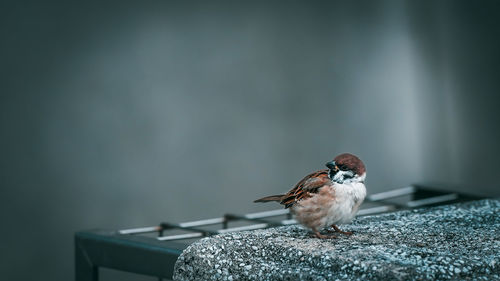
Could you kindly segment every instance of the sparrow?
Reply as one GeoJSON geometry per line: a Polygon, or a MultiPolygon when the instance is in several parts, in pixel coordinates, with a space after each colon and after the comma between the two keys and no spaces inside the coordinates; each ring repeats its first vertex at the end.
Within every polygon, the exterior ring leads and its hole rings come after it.
{"type": "Polygon", "coordinates": [[[286,208],[290,208],[296,219],[299,223],[312,230],[315,236],[320,239],[337,238],[336,236],[330,235],[323,235],[319,231],[327,227],[331,226],[335,232],[347,235],[352,235],[353,233],[340,230],[336,224],[349,223],[355,216],[366,195],[366,189],[364,183],[366,176],[366,168],[362,161],[355,155],[348,153],[344,153],[337,156],[331,161],[325,164],[328,169],[316,171],[306,176],[301,180],[286,194],[269,196],[253,201],[256,202],[278,202],[286,208]]]}

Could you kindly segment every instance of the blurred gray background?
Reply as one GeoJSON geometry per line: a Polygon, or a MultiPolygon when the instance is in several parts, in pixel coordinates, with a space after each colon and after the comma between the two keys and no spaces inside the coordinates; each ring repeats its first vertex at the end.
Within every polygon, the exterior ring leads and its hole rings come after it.
{"type": "MultiPolygon", "coordinates": [[[[241,213],[271,209],[279,206],[253,204],[252,199],[289,190],[303,175],[320,168],[340,152],[356,153],[367,165],[367,185],[370,193],[401,187],[413,183],[440,183],[473,194],[499,196],[498,171],[500,132],[499,128],[500,16],[498,1],[176,1],[79,1],[2,1],[0,8],[0,114],[1,256],[1,280],[73,280],[73,232],[93,228],[115,229],[155,225],[161,221],[178,222],[219,216],[226,212],[241,213]]],[[[152,280],[156,279],[104,270],[102,280],[152,280]]]]}

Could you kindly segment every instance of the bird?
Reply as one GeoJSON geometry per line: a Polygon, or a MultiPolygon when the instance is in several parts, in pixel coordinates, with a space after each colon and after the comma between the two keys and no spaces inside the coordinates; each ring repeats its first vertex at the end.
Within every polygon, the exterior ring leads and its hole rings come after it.
{"type": "Polygon", "coordinates": [[[337,232],[346,235],[352,235],[353,232],[342,231],[337,225],[351,222],[355,216],[361,204],[364,200],[366,196],[366,188],[364,183],[366,176],[366,169],[364,163],[355,155],[348,153],[342,153],[330,161],[325,164],[328,169],[319,170],[309,174],[297,183],[290,191],[285,194],[268,196],[256,200],[253,202],[278,202],[286,208],[289,208],[297,221],[304,226],[312,230],[315,237],[322,239],[338,238],[334,235],[324,235],[319,232],[324,229],[331,226],[334,229],[328,231],[332,233],[337,232]]]}

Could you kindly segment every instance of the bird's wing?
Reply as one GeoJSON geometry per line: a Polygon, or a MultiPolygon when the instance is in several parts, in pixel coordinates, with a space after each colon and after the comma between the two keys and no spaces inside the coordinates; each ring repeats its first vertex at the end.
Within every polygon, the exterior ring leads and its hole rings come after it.
{"type": "Polygon", "coordinates": [[[331,183],[331,181],[328,176],[328,170],[325,169],[314,172],[306,176],[300,181],[296,184],[294,188],[287,193],[282,199],[280,203],[281,204],[285,205],[285,208],[288,208],[294,205],[297,201],[311,197],[313,194],[318,192],[320,188],[331,183]]]}

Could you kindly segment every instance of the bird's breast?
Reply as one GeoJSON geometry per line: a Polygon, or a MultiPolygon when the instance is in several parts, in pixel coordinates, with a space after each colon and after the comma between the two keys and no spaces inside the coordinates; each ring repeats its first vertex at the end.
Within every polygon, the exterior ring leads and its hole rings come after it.
{"type": "Polygon", "coordinates": [[[348,184],[335,184],[333,187],[335,196],[335,200],[329,210],[328,214],[327,225],[336,224],[348,223],[353,219],[357,212],[359,207],[363,201],[366,195],[366,189],[363,183],[350,183],[348,184]]]}

